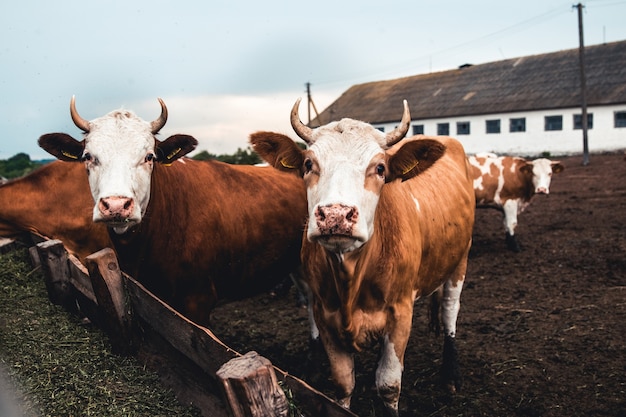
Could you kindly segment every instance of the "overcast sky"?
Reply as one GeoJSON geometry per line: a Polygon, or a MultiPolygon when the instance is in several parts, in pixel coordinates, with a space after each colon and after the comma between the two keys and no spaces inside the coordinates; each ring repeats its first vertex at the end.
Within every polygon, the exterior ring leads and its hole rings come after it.
{"type": "MultiPolygon", "coordinates": [[[[77,108],[84,118],[93,119],[121,107],[135,111],[142,119],[153,120],[161,111],[156,97],[164,98],[169,110],[169,120],[160,137],[180,132],[194,135],[200,143],[197,149],[219,154],[246,147],[249,133],[259,130],[274,130],[293,136],[289,123],[289,110],[298,97],[306,97],[305,83],[310,82],[313,100],[320,112],[352,85],[455,68],[466,63],[476,64],[573,48],[579,45],[576,2],[553,0],[504,1],[500,0],[391,0],[383,1],[177,0],[99,0],[5,1],[0,6],[0,160],[25,151],[35,160],[49,156],[36,145],[40,134],[59,131],[81,138],[69,115],[69,99],[76,94],[77,108]]],[[[626,0],[589,0],[584,3],[584,37],[586,45],[626,40],[626,0]]],[[[302,106],[301,117],[307,122],[306,108],[302,106]]]]}

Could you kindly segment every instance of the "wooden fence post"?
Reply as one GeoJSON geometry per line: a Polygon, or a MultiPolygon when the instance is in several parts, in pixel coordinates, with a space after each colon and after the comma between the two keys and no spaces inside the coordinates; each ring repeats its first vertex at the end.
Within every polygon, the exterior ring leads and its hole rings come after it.
{"type": "Polygon", "coordinates": [[[126,302],[127,298],[121,271],[118,264],[116,256],[113,250],[109,248],[105,248],[85,258],[86,264],[98,305],[101,310],[103,323],[110,335],[113,348],[116,352],[125,354],[130,352],[132,343],[130,336],[130,316],[126,302]]]}
{"type": "Polygon", "coordinates": [[[267,416],[286,417],[289,412],[289,405],[284,392],[278,384],[274,368],[269,360],[261,356],[256,352],[252,351],[240,357],[233,358],[219,369],[216,374],[221,383],[233,417],[263,417],[267,416]]]}
{"type": "Polygon", "coordinates": [[[76,310],[72,288],[70,284],[70,274],[68,262],[68,255],[61,241],[57,240],[47,240],[36,245],[39,258],[44,275],[44,279],[50,301],[55,304],[64,306],[72,311],[76,310]]]}

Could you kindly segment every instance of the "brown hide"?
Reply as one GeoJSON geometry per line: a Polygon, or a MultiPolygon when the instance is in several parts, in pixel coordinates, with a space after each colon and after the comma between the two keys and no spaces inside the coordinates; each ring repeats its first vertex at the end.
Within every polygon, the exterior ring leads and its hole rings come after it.
{"type": "MultiPolygon", "coordinates": [[[[357,349],[365,346],[371,337],[393,332],[394,327],[411,320],[414,290],[418,297],[433,293],[465,261],[471,240],[475,206],[474,193],[463,148],[457,141],[446,138],[436,138],[447,146],[444,156],[422,173],[404,182],[397,180],[383,186],[375,217],[375,231],[370,240],[360,249],[344,254],[344,265],[340,265],[336,256],[329,254],[321,245],[307,241],[303,243],[302,257],[312,291],[318,300],[316,317],[326,317],[321,327],[328,329],[347,346],[353,345],[357,349]],[[414,198],[418,200],[420,209],[417,209],[414,198]]],[[[396,148],[406,143],[408,139],[399,143],[396,148]]],[[[395,346],[400,352],[405,346],[395,346]]],[[[461,267],[464,275],[465,265],[461,267]]]]}
{"type": "Polygon", "coordinates": [[[103,248],[112,246],[105,226],[92,223],[93,202],[83,164],[55,161],[40,168],[27,176],[12,181],[0,186],[0,237],[16,237],[25,232],[31,232],[44,237],[58,239],[63,242],[68,251],[82,260],[87,256],[103,248]]]}
{"type": "MultiPolygon", "coordinates": [[[[516,157],[502,157],[502,164],[503,168],[501,172],[495,165],[491,165],[489,174],[482,175],[482,179],[483,189],[475,189],[476,201],[479,206],[489,206],[493,205],[502,206],[494,201],[498,187],[500,175],[504,176],[504,183],[500,195],[502,203],[510,199],[520,199],[525,202],[529,202],[534,194],[532,179],[532,165],[528,164],[526,160],[516,157]],[[529,166],[529,170],[523,168],[529,166]],[[514,167],[513,171],[510,170],[514,167]]],[[[471,166],[472,178],[477,179],[481,177],[481,172],[478,168],[471,166]]],[[[476,160],[482,165],[485,163],[485,158],[476,156],[476,160]]]]}
{"type": "Polygon", "coordinates": [[[157,295],[167,300],[177,309],[201,324],[207,324],[210,312],[217,301],[226,298],[240,298],[272,287],[298,268],[302,233],[307,213],[305,189],[300,178],[268,167],[230,165],[215,161],[201,161],[182,159],[169,166],[155,165],[152,180],[150,201],[145,217],[138,226],[121,236],[111,234],[123,270],[135,276],[157,295]]]}

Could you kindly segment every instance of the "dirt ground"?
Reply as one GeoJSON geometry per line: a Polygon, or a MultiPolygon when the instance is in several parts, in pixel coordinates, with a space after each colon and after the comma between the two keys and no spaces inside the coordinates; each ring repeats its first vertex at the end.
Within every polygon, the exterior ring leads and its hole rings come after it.
{"type": "MultiPolygon", "coordinates": [[[[501,215],[498,211],[485,209],[477,211],[474,239],[458,325],[457,342],[464,381],[462,391],[452,398],[437,384],[443,340],[427,332],[427,300],[416,302],[413,331],[406,355],[400,408],[402,416],[626,416],[626,161],[622,154],[591,155],[589,166],[582,166],[582,155],[560,158],[566,169],[554,177],[549,196],[538,196],[520,217],[516,232],[523,252],[514,253],[506,249],[501,215]]],[[[297,376],[303,376],[308,342],[307,312],[295,304],[295,293],[293,289],[286,295],[273,298],[267,295],[223,305],[213,315],[213,330],[228,344],[243,353],[254,350],[267,357],[277,366],[297,376]]],[[[357,356],[357,386],[351,409],[361,416],[381,416],[382,408],[373,388],[376,353],[366,352],[357,356]]],[[[309,383],[330,395],[332,391],[325,361],[319,367],[325,377],[309,383]]]]}

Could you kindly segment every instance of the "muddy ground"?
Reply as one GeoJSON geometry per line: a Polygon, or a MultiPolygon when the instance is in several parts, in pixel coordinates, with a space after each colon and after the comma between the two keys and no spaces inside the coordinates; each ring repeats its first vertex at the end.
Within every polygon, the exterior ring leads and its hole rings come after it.
{"type": "MultiPolygon", "coordinates": [[[[427,300],[418,300],[415,310],[413,331],[406,355],[400,408],[402,416],[626,416],[626,162],[622,154],[591,155],[591,164],[582,166],[582,156],[559,158],[567,168],[553,178],[550,196],[538,196],[520,217],[517,235],[523,251],[515,254],[506,248],[501,215],[498,211],[484,209],[477,212],[474,239],[458,325],[457,343],[464,379],[463,390],[452,398],[438,385],[438,371],[441,360],[442,339],[427,332],[427,300]]],[[[275,298],[267,295],[219,306],[213,317],[213,329],[225,342],[241,352],[255,350],[268,358],[277,366],[297,376],[303,376],[307,349],[308,328],[305,310],[296,306],[293,288],[287,295],[275,298]]],[[[361,416],[381,416],[382,408],[373,388],[376,353],[366,352],[357,357],[357,386],[352,409],[361,416]]],[[[333,394],[325,362],[319,366],[325,377],[310,383],[324,392],[333,394]]]]}

